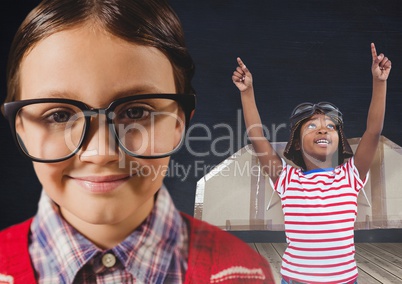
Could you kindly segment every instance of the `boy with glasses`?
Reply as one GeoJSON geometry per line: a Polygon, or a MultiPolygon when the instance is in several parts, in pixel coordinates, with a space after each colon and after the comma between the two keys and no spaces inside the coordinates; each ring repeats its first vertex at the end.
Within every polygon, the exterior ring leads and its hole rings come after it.
{"type": "Polygon", "coordinates": [[[185,45],[182,27],[175,13],[165,1],[104,0],[44,0],[27,17],[16,34],[10,53],[8,69],[8,94],[2,110],[9,122],[16,142],[22,153],[33,161],[34,169],[44,189],[34,218],[0,232],[0,283],[233,283],[238,280],[253,283],[272,283],[272,276],[267,262],[244,243],[229,234],[180,212],[176,209],[163,183],[170,155],[179,149],[195,107],[195,97],[191,82],[194,71],[194,65],[185,45]]]}
{"type": "Polygon", "coordinates": [[[382,54],[378,55],[373,42],[371,46],[372,60],[373,90],[370,108],[368,113],[367,128],[354,154],[344,134],[342,114],[336,106],[328,102],[312,103],[302,103],[293,110],[290,118],[291,134],[283,154],[292,164],[288,164],[280,158],[264,135],[263,130],[255,101],[251,74],[240,58],[237,58],[238,65],[231,78],[240,91],[245,121],[250,139],[264,171],[269,177],[273,188],[280,196],[284,215],[285,229],[288,246],[283,256],[281,272],[282,276],[282,284],[299,283],[357,283],[358,272],[354,256],[354,223],[357,213],[357,195],[366,183],[369,169],[374,157],[382,130],[385,112],[387,78],[391,69],[391,61],[382,54]]]}

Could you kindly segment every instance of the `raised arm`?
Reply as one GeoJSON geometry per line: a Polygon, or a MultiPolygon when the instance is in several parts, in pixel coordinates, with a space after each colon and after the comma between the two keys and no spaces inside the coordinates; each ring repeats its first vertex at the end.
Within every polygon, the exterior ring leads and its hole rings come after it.
{"type": "Polygon", "coordinates": [[[259,159],[261,166],[265,173],[269,175],[274,184],[282,168],[282,163],[280,158],[264,135],[263,128],[256,104],[254,94],[252,75],[240,58],[237,58],[238,66],[233,73],[232,78],[233,82],[240,91],[245,123],[249,138],[259,159]]]}
{"type": "Polygon", "coordinates": [[[385,113],[387,82],[387,81],[391,68],[391,61],[381,53],[378,56],[374,43],[371,43],[372,63],[373,86],[371,102],[368,113],[366,130],[364,133],[356,151],[355,158],[355,164],[359,172],[360,178],[364,179],[366,176],[372,163],[379,141],[380,136],[382,131],[385,113]]]}

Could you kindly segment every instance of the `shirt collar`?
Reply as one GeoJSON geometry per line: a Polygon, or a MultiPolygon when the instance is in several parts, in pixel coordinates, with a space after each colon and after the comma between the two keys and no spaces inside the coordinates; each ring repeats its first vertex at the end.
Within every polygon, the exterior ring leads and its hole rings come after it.
{"type": "MultiPolygon", "coordinates": [[[[183,232],[184,222],[179,213],[176,209],[166,188],[162,186],[158,192],[154,207],[151,213],[141,225],[121,243],[111,250],[125,267],[129,271],[133,274],[134,278],[144,283],[153,283],[167,273],[173,254],[180,250],[181,255],[188,247],[183,248],[187,242],[187,237],[183,232]]],[[[38,212],[31,226],[32,240],[38,242],[38,246],[46,256],[46,264],[59,273],[60,279],[67,283],[72,283],[76,275],[82,267],[97,255],[105,253],[102,249],[97,247],[66,222],[61,216],[57,207],[43,191],[39,204],[38,212]]]]}
{"type": "Polygon", "coordinates": [[[306,175],[313,173],[325,172],[329,172],[334,171],[334,168],[316,168],[318,169],[314,169],[307,171],[302,171],[303,174],[306,175]]]}
{"type": "Polygon", "coordinates": [[[169,268],[170,261],[176,250],[183,246],[177,244],[183,243],[182,229],[185,224],[179,213],[175,208],[170,196],[165,187],[162,187],[158,192],[156,201],[152,212],[139,228],[113,249],[115,254],[129,271],[133,274],[134,278],[144,283],[157,283],[161,276],[166,274],[169,268]]]}
{"type": "Polygon", "coordinates": [[[58,207],[51,200],[43,190],[38,206],[38,211],[31,225],[32,238],[32,243],[36,242],[37,248],[42,251],[40,255],[46,255],[46,264],[41,259],[41,266],[47,265],[46,273],[52,273],[57,272],[61,280],[66,283],[73,283],[74,278],[78,271],[96,254],[101,250],[98,248],[66,222],[61,216],[58,207]]]}

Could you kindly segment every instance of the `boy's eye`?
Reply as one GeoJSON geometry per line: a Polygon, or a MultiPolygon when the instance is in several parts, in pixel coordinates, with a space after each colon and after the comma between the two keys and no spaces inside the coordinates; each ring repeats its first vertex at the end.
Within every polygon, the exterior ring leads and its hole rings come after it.
{"type": "Polygon", "coordinates": [[[125,108],[120,111],[119,112],[118,119],[123,120],[140,120],[145,119],[150,116],[150,113],[151,111],[143,107],[134,106],[130,106],[130,107],[125,108]]]}
{"type": "Polygon", "coordinates": [[[65,111],[56,111],[47,116],[47,119],[49,122],[62,123],[68,122],[72,116],[73,115],[69,112],[65,111]]]}
{"type": "Polygon", "coordinates": [[[126,114],[127,118],[132,119],[139,119],[143,118],[143,117],[148,115],[148,112],[145,110],[141,108],[130,108],[126,110],[126,114]]]}
{"type": "Polygon", "coordinates": [[[54,114],[53,115],[53,119],[57,122],[67,122],[69,120],[70,116],[70,114],[66,112],[58,112],[54,114]]]}

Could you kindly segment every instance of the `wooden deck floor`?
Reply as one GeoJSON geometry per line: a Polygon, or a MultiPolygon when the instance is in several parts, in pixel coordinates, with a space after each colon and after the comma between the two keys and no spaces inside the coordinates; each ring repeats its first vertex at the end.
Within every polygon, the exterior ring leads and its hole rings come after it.
{"type": "MultiPolygon", "coordinates": [[[[359,272],[359,276],[358,280],[359,284],[385,283],[383,284],[395,283],[402,284],[402,243],[356,243],[356,253],[355,257],[357,262],[359,272]]],[[[249,245],[267,259],[271,265],[271,267],[276,283],[280,283],[281,275],[280,277],[281,258],[286,247],[286,243],[249,243],[249,245]]]]}

